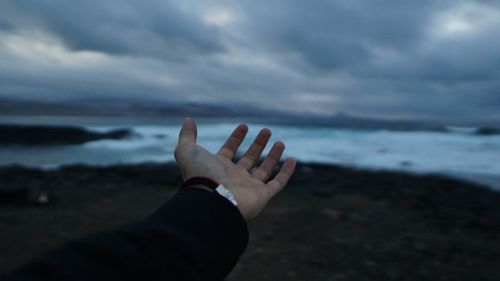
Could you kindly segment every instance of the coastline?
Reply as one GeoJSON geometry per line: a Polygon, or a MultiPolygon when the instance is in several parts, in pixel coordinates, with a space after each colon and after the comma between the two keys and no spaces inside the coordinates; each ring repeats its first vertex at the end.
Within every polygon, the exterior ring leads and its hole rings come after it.
{"type": "MultiPolygon", "coordinates": [[[[384,171],[367,171],[330,165],[300,164],[287,189],[274,199],[260,217],[250,223],[251,242],[229,280],[329,280],[499,280],[500,272],[497,266],[500,256],[500,195],[480,185],[439,176],[423,176],[384,171]]],[[[49,193],[50,202],[46,205],[36,206],[21,200],[16,203],[0,205],[0,273],[9,270],[57,245],[86,234],[113,229],[117,226],[143,218],[156,209],[174,193],[181,182],[177,169],[173,163],[99,167],[85,166],[70,166],[48,171],[13,166],[0,168],[0,190],[30,188],[49,193]]]]}

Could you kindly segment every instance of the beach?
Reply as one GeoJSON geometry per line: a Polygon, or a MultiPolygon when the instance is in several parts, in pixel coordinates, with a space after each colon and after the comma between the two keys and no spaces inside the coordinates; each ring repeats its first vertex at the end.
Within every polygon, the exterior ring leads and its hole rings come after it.
{"type": "MultiPolygon", "coordinates": [[[[500,194],[480,185],[439,176],[412,175],[399,172],[367,171],[331,165],[299,164],[297,171],[284,191],[274,199],[259,217],[249,223],[250,243],[228,280],[498,280],[500,276],[498,265],[500,256],[500,194]]],[[[51,170],[43,170],[13,166],[0,168],[0,190],[10,191],[11,198],[0,203],[0,272],[8,271],[56,246],[87,234],[111,230],[118,226],[145,218],[173,195],[182,181],[174,163],[159,164],[116,165],[99,167],[80,165],[66,166],[51,170]],[[48,202],[33,200],[42,193],[48,196],[48,202]],[[30,190],[23,194],[20,190],[30,190]]]]}
{"type": "MultiPolygon", "coordinates": [[[[177,193],[183,181],[178,169],[187,177],[211,176],[234,191],[218,190],[224,198],[237,203],[246,218],[263,209],[257,218],[247,223],[250,241],[227,281],[398,281],[429,280],[500,281],[500,35],[500,0],[422,1],[108,1],[32,1],[0,0],[0,276],[55,248],[88,235],[120,229],[124,225],[144,221],[177,193]],[[277,162],[287,163],[269,192],[237,189],[254,182],[241,167],[265,179],[277,162]],[[296,160],[297,168],[285,189],[261,209],[271,193],[287,179],[296,160]]],[[[189,251],[202,254],[194,260],[207,263],[167,273],[200,276],[221,275],[216,262],[231,255],[214,237],[226,245],[235,239],[216,225],[232,220],[231,205],[219,197],[221,205],[203,205],[205,190],[194,190],[200,192],[185,200],[200,206],[183,212],[174,203],[161,210],[174,210],[172,220],[186,222],[197,231],[150,227],[157,221],[171,221],[162,213],[162,217],[105,243],[117,251],[116,270],[90,268],[87,262],[78,262],[86,273],[103,276],[112,270],[132,279],[169,268],[170,259],[183,266],[182,255],[192,261],[189,251]],[[178,238],[165,249],[154,237],[161,239],[167,231],[178,238]],[[206,245],[197,245],[187,232],[206,238],[206,245]],[[159,259],[157,253],[169,253],[170,246],[183,251],[159,259]],[[113,246],[121,238],[133,247],[113,246]],[[216,234],[203,229],[204,224],[216,227],[216,234]],[[196,220],[201,213],[211,217],[201,223],[196,220]],[[146,253],[134,260],[134,248],[146,253]],[[218,252],[210,258],[203,254],[214,249],[218,252]],[[134,233],[147,232],[142,239],[134,233]]],[[[95,253],[82,242],[75,246],[89,251],[98,264],[108,265],[106,253],[95,253]]],[[[63,265],[75,275],[89,280],[69,266],[63,265]]],[[[64,280],[67,271],[54,274],[64,280]]],[[[46,272],[44,263],[36,272],[46,272]]]]}

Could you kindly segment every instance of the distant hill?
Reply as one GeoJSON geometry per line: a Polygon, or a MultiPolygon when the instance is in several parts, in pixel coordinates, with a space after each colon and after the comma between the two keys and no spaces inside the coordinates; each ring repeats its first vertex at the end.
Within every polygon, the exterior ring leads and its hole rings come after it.
{"type": "MultiPolygon", "coordinates": [[[[263,122],[271,124],[306,126],[324,126],[373,130],[382,130],[437,131],[448,132],[446,124],[430,120],[389,119],[358,116],[343,112],[329,115],[322,114],[290,112],[279,110],[265,109],[253,106],[192,103],[178,103],[156,102],[137,100],[118,99],[114,98],[83,99],[64,102],[54,102],[7,99],[0,99],[0,116],[100,116],[104,117],[109,116],[118,117],[122,116],[155,117],[178,117],[187,116],[209,118],[244,119],[248,121],[263,122]]],[[[489,128],[480,132],[484,135],[496,134],[498,126],[489,124],[474,124],[473,126],[489,128]]]]}
{"type": "Polygon", "coordinates": [[[381,130],[379,129],[394,130],[416,130],[445,131],[444,126],[438,122],[427,120],[418,120],[400,119],[398,120],[357,116],[342,112],[334,115],[317,118],[320,122],[330,126],[346,128],[371,129],[381,130]]]}
{"type": "Polygon", "coordinates": [[[0,116],[36,116],[40,115],[51,116],[187,116],[210,117],[261,117],[284,116],[293,116],[286,113],[260,109],[255,107],[234,105],[221,105],[194,103],[174,103],[170,104],[166,103],[158,103],[114,100],[112,99],[87,100],[67,102],[59,102],[27,101],[20,100],[0,99],[0,116]]]}

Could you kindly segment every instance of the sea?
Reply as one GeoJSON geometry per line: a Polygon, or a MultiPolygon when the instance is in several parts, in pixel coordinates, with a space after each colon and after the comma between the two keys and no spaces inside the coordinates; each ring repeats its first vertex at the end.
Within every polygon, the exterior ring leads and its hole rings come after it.
{"type": "MultiPolygon", "coordinates": [[[[500,192],[500,135],[481,136],[474,134],[476,127],[450,127],[444,131],[368,129],[338,127],[332,126],[283,124],[249,119],[247,123],[250,129],[247,137],[240,149],[242,153],[261,128],[268,127],[273,131],[271,142],[281,140],[286,144],[285,157],[294,157],[304,163],[321,163],[373,170],[401,171],[419,174],[439,174],[483,184],[500,192]]],[[[173,155],[182,121],[181,117],[162,118],[158,117],[109,117],[2,116],[0,123],[59,125],[81,126],[94,131],[105,132],[110,130],[127,128],[133,131],[133,137],[120,140],[100,140],[78,145],[44,146],[0,146],[0,166],[13,165],[13,164],[46,169],[53,169],[67,165],[82,164],[103,166],[108,165],[138,163],[161,163],[175,160],[173,155]]],[[[198,143],[212,152],[216,152],[240,120],[230,119],[198,118],[198,143]]]]}

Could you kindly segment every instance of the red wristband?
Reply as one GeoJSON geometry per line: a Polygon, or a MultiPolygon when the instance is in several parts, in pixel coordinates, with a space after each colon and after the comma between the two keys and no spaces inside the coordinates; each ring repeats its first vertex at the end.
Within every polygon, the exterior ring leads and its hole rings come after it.
{"type": "Polygon", "coordinates": [[[194,176],[196,177],[192,177],[187,180],[182,184],[181,189],[183,188],[197,184],[200,184],[209,188],[213,190],[214,190],[220,185],[213,179],[208,177],[198,176],[194,176]]]}
{"type": "Polygon", "coordinates": [[[237,202],[235,198],[231,192],[225,187],[216,182],[214,179],[208,177],[198,176],[197,176],[187,179],[180,188],[181,189],[198,184],[208,188],[212,190],[217,194],[218,194],[228,200],[234,205],[236,206],[237,202]]]}

